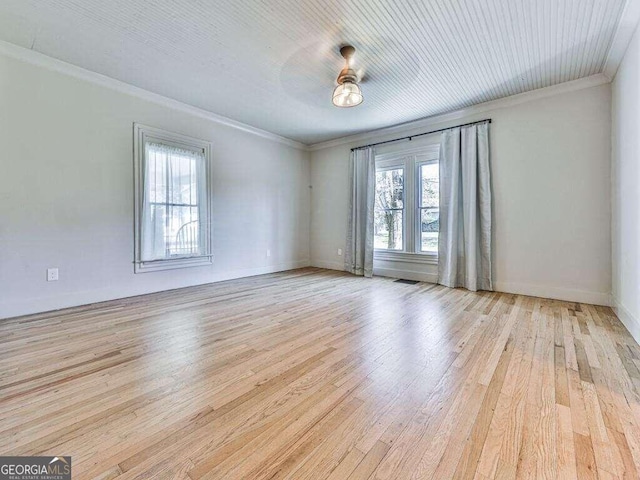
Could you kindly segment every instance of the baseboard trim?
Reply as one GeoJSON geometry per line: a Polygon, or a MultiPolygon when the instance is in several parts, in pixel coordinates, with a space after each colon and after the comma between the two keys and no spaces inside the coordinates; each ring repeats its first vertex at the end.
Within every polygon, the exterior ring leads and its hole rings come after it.
{"type": "Polygon", "coordinates": [[[325,269],[334,270],[345,271],[344,263],[332,261],[312,260],[311,262],[311,266],[325,269]]]}
{"type": "Polygon", "coordinates": [[[610,306],[611,300],[610,293],[594,292],[558,287],[536,285],[519,283],[505,282],[494,282],[494,288],[496,291],[545,298],[597,305],[610,306]]]}
{"type": "Polygon", "coordinates": [[[640,343],[640,319],[636,318],[613,294],[611,297],[611,307],[618,318],[626,328],[639,345],[640,343]]]}
{"type": "MultiPolygon", "coordinates": [[[[612,306],[611,293],[593,292],[567,288],[512,282],[494,282],[494,291],[544,298],[597,305],[612,306]]],[[[437,272],[425,272],[424,269],[420,270],[408,268],[391,268],[378,266],[380,262],[376,261],[374,265],[374,275],[393,278],[399,278],[437,284],[437,272]]],[[[320,260],[315,259],[310,262],[313,267],[344,271],[344,265],[339,262],[320,260]]]]}
{"type": "Polygon", "coordinates": [[[8,302],[2,306],[0,313],[0,319],[4,319],[33,314],[50,312],[67,308],[77,307],[106,301],[123,299],[147,294],[214,283],[230,280],[291,270],[310,266],[309,258],[301,260],[254,268],[232,270],[225,272],[218,272],[209,279],[188,284],[175,285],[167,288],[153,289],[140,288],[125,293],[116,288],[94,290],[40,298],[22,301],[8,302]]]}
{"type": "Polygon", "coordinates": [[[417,281],[431,283],[437,283],[437,274],[428,273],[419,271],[403,269],[383,268],[374,267],[374,275],[394,278],[398,278],[417,281]]]}

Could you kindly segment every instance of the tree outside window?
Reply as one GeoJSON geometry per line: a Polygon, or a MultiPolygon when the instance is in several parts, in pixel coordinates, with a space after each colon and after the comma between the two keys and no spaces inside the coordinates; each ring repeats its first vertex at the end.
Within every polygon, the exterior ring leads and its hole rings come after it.
{"type": "Polygon", "coordinates": [[[374,216],[374,247],[378,249],[397,250],[403,250],[403,220],[404,198],[404,170],[401,168],[377,171],[376,174],[375,205],[374,216]]]}

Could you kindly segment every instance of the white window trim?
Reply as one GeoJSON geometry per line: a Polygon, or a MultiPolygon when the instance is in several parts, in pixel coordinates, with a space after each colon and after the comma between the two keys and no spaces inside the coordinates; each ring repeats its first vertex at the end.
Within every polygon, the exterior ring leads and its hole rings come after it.
{"type": "Polygon", "coordinates": [[[212,246],[212,168],[211,161],[212,143],[207,141],[168,131],[134,122],[134,273],[142,273],[190,267],[211,265],[213,261],[212,246]],[[205,224],[208,226],[205,237],[205,248],[206,254],[195,256],[187,256],[149,261],[141,261],[141,231],[143,196],[143,174],[145,150],[145,144],[150,141],[170,145],[180,148],[202,151],[205,155],[206,173],[207,199],[205,224]]]}
{"type": "Polygon", "coordinates": [[[403,212],[403,250],[374,249],[374,259],[384,261],[400,261],[408,263],[438,264],[438,254],[433,252],[421,252],[416,246],[420,245],[418,222],[419,198],[419,180],[418,170],[421,165],[439,161],[439,143],[414,148],[410,148],[383,154],[376,155],[376,171],[397,168],[403,168],[404,193],[403,212]],[[425,160],[418,161],[416,156],[428,156],[425,160]],[[413,202],[407,202],[405,198],[412,198],[413,202]]]}

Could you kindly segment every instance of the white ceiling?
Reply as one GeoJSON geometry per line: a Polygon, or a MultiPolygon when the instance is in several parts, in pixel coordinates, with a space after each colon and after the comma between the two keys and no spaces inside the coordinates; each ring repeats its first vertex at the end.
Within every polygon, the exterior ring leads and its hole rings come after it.
{"type": "Polygon", "coordinates": [[[323,0],[8,0],[0,3],[0,39],[183,102],[307,144],[418,119],[602,72],[625,5],[625,0],[323,0]],[[331,93],[343,62],[337,48],[344,42],[357,46],[354,67],[365,72],[362,85],[365,102],[354,109],[339,109],[331,105],[331,93]]]}

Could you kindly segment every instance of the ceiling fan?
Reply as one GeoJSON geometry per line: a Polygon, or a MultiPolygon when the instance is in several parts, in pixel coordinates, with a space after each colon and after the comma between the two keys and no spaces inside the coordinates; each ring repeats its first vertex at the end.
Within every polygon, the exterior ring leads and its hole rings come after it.
{"type": "Polygon", "coordinates": [[[333,93],[332,101],[335,106],[343,108],[357,106],[363,102],[363,96],[358,81],[358,76],[355,71],[351,67],[351,60],[355,52],[355,48],[350,45],[346,45],[340,48],[340,53],[345,60],[345,66],[341,71],[337,79],[338,84],[333,93]]]}

